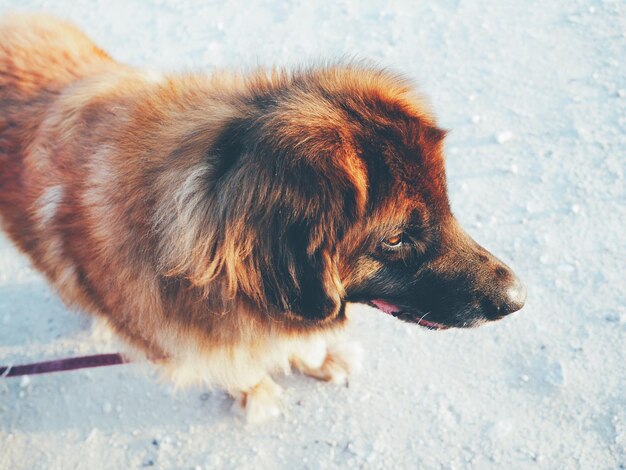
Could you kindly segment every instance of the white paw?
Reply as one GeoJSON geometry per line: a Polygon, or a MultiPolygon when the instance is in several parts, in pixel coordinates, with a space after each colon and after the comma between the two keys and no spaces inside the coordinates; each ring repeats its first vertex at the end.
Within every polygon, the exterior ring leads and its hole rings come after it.
{"type": "Polygon", "coordinates": [[[357,343],[353,342],[338,342],[327,346],[325,357],[316,366],[312,366],[311,362],[307,362],[297,358],[292,361],[295,367],[305,374],[315,378],[337,384],[342,384],[346,383],[349,374],[358,373],[362,367],[363,348],[357,343]]]}
{"type": "Polygon", "coordinates": [[[283,393],[283,389],[268,376],[252,388],[246,391],[241,391],[234,394],[235,402],[233,406],[235,411],[239,414],[243,416],[248,424],[253,424],[260,423],[279,416],[281,412],[280,404],[283,393]]]}
{"type": "Polygon", "coordinates": [[[362,347],[357,342],[341,342],[329,345],[326,358],[321,368],[325,373],[329,382],[340,384],[346,383],[349,374],[357,374],[362,368],[362,363],[364,352],[362,347]]]}

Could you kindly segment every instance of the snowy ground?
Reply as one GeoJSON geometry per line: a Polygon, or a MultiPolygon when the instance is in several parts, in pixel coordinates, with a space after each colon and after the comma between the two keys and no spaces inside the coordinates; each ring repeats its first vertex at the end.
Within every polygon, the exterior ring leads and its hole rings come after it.
{"type": "MultiPolygon", "coordinates": [[[[430,96],[443,126],[452,130],[447,142],[449,182],[453,209],[474,237],[515,268],[528,285],[529,297],[525,310],[504,321],[472,331],[432,332],[406,325],[364,307],[357,311],[349,333],[364,344],[368,359],[362,373],[351,380],[348,388],[323,384],[298,376],[278,379],[288,389],[284,416],[264,426],[249,429],[229,413],[230,401],[223,393],[198,390],[175,393],[144,366],[131,365],[19,379],[0,379],[0,469],[197,468],[481,468],[626,469],[626,6],[622,0],[484,1],[460,0],[422,1],[335,0],[330,2],[288,0],[232,2],[204,1],[75,0],[39,1],[0,0],[0,12],[12,9],[46,10],[75,21],[121,61],[178,70],[249,66],[257,64],[299,64],[309,60],[355,54],[407,73],[430,96]]],[[[0,365],[111,350],[102,337],[93,337],[88,321],[66,310],[41,278],[4,238],[0,240],[0,365]]]]}

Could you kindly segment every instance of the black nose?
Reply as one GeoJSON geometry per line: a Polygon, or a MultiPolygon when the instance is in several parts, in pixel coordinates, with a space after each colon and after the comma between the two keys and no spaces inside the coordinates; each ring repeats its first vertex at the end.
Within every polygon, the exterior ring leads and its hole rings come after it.
{"type": "Polygon", "coordinates": [[[513,278],[504,285],[500,285],[496,291],[496,295],[489,295],[490,299],[486,302],[487,305],[483,304],[485,308],[485,312],[490,319],[496,319],[520,310],[524,305],[527,295],[526,288],[519,278],[509,271],[510,275],[513,278]]]}
{"type": "Polygon", "coordinates": [[[502,266],[497,269],[500,279],[494,282],[493,279],[490,287],[487,291],[481,302],[482,311],[486,318],[490,320],[496,320],[519,310],[523,307],[527,296],[527,292],[526,288],[520,279],[507,267],[502,266]]]}
{"type": "Polygon", "coordinates": [[[519,278],[515,277],[511,286],[506,291],[504,301],[501,307],[501,311],[504,316],[519,310],[524,306],[527,296],[527,291],[525,286],[519,278]]]}

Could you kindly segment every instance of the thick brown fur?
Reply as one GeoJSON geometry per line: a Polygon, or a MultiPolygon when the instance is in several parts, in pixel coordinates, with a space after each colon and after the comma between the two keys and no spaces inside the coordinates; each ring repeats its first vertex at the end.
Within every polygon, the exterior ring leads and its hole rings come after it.
{"type": "MultiPolygon", "coordinates": [[[[437,263],[455,264],[440,246],[445,239],[474,253],[478,248],[455,224],[447,204],[442,146],[443,134],[422,101],[405,80],[387,72],[360,65],[335,65],[293,72],[259,71],[246,75],[225,73],[160,76],[117,63],[71,25],[43,15],[16,15],[0,21],[0,222],[13,241],[49,279],[67,303],[105,319],[119,336],[176,374],[194,357],[207,359],[189,374],[202,380],[202,366],[224,359],[230,365],[205,377],[235,392],[255,390],[268,381],[265,372],[284,367],[284,355],[299,365],[300,341],[314,341],[341,328],[346,320],[346,300],[364,301],[368,283],[383,283],[384,265],[402,254],[381,254],[372,247],[418,213],[425,237],[414,245],[416,253],[434,251],[425,262],[437,273],[437,263]],[[283,351],[277,360],[271,349],[283,351]]],[[[329,362],[323,358],[300,368],[309,371],[329,362]]],[[[490,257],[491,270],[500,265],[490,257]]]]}

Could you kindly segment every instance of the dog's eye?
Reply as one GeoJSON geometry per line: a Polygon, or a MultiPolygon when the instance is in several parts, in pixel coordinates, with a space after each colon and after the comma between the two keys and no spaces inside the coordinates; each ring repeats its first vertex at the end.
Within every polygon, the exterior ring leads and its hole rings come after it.
{"type": "Polygon", "coordinates": [[[401,233],[383,239],[382,244],[387,248],[398,248],[403,245],[404,241],[403,233],[402,235],[401,233]]]}

